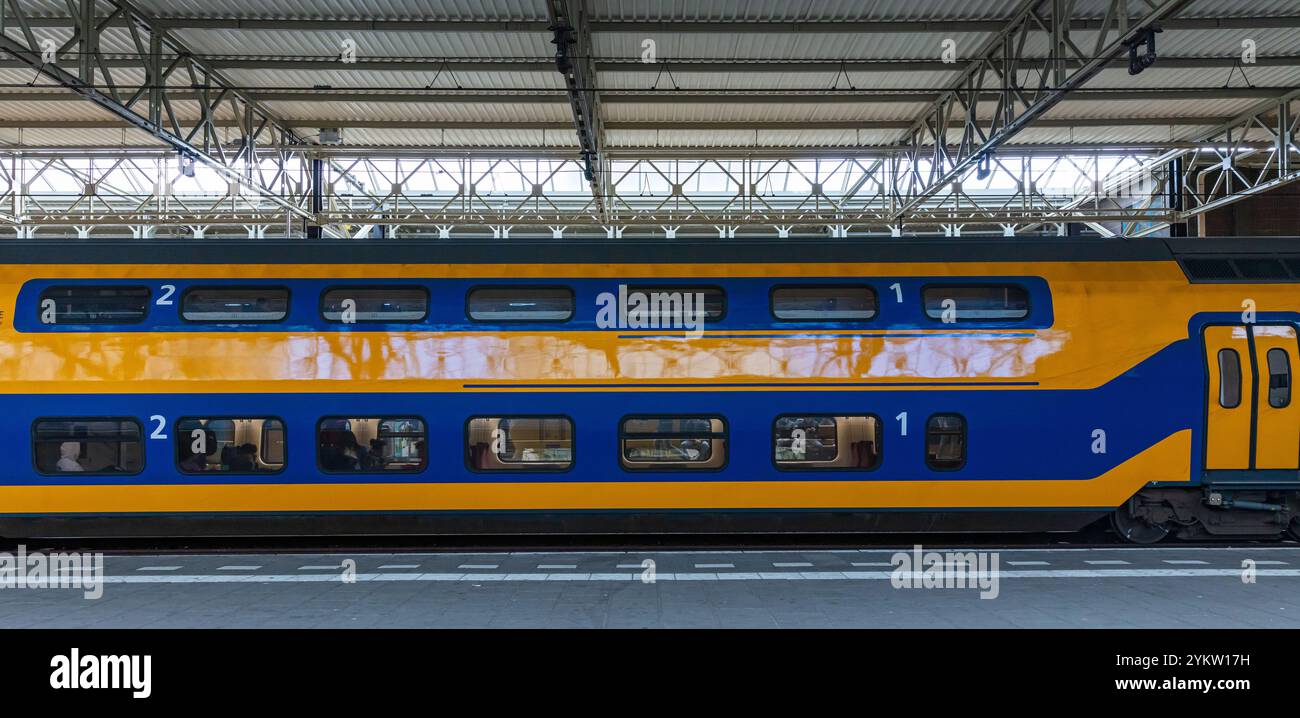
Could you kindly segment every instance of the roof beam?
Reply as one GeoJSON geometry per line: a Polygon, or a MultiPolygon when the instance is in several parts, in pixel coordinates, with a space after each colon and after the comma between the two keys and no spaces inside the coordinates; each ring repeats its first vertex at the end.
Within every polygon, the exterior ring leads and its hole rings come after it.
{"type": "Polygon", "coordinates": [[[913,156],[896,161],[894,171],[902,180],[893,219],[901,221],[941,187],[952,185],[978,164],[990,161],[994,151],[1075,91],[1127,49],[1147,29],[1162,23],[1188,6],[1193,0],[1145,0],[1143,15],[1128,17],[1128,0],[1109,0],[1106,18],[1089,50],[1079,48],[1069,36],[1076,27],[1073,17],[1074,0],[1025,0],[1013,20],[997,35],[988,41],[955,84],[934,101],[899,141],[914,148],[913,156]],[[1037,65],[1037,87],[1020,82],[1027,63],[1020,51],[1031,42],[1048,44],[1050,60],[1037,65]],[[949,149],[949,129],[954,115],[959,115],[961,138],[955,152],[949,149]],[[996,103],[989,122],[982,119],[990,114],[981,104],[991,86],[997,91],[996,103]]]}
{"type": "MultiPolygon", "coordinates": [[[[643,33],[795,34],[989,33],[1001,31],[1013,18],[984,20],[892,21],[830,20],[789,22],[785,21],[648,21],[590,20],[589,27],[592,33],[643,33]]],[[[337,31],[439,33],[469,32],[486,33],[551,33],[548,19],[522,20],[454,20],[430,18],[404,18],[369,20],[318,18],[220,18],[165,15],[156,18],[162,28],[177,30],[203,30],[218,29],[256,31],[337,31]]],[[[1265,16],[1172,18],[1163,24],[1166,29],[1214,30],[1237,29],[1300,28],[1300,14],[1265,16]]],[[[65,27],[71,20],[65,17],[29,18],[30,27],[65,27]]],[[[1076,19],[1072,27],[1077,30],[1098,30],[1105,21],[1096,17],[1076,19]]]]}
{"type": "Polygon", "coordinates": [[[290,214],[308,220],[312,215],[303,209],[300,199],[302,187],[293,183],[286,163],[294,145],[302,145],[302,140],[268,111],[207,66],[173,36],[158,27],[151,18],[124,0],[104,0],[103,9],[97,0],[73,0],[81,10],[77,18],[70,20],[72,36],[64,49],[78,48],[76,73],[47,60],[22,0],[9,0],[7,21],[21,39],[0,33],[0,49],[73,94],[63,96],[87,100],[129,126],[140,129],[174,148],[182,157],[209,165],[219,174],[261,194],[290,214]],[[144,86],[118,86],[109,68],[102,63],[98,34],[111,22],[125,23],[139,54],[144,86]],[[195,94],[202,109],[197,120],[183,120],[173,109],[166,85],[170,76],[184,74],[204,88],[195,94]],[[215,116],[225,113],[238,120],[238,142],[231,145],[218,134],[215,116]],[[267,174],[259,164],[269,159],[279,167],[267,174]]]}
{"type": "MultiPolygon", "coordinates": [[[[610,131],[645,130],[698,131],[900,130],[911,127],[911,121],[881,120],[856,121],[706,121],[701,122],[649,121],[605,121],[604,128],[610,131]]],[[[509,121],[368,120],[320,118],[285,118],[282,123],[289,127],[310,128],[332,127],[369,129],[472,130],[536,130],[561,131],[573,128],[569,122],[509,121]]],[[[1227,121],[1223,116],[1168,116],[1167,117],[1050,119],[1036,122],[1034,127],[1051,128],[1129,127],[1144,126],[1182,126],[1205,127],[1217,126],[1227,121]]],[[[130,127],[129,123],[111,120],[54,120],[40,122],[39,129],[116,129],[130,127]]],[[[0,128],[29,128],[33,127],[31,120],[0,120],[0,128]]],[[[238,123],[231,120],[214,120],[217,127],[237,127],[238,123]]]]}
{"type": "MultiPolygon", "coordinates": [[[[788,90],[756,91],[674,91],[606,90],[600,92],[600,104],[605,105],[650,104],[772,104],[803,105],[852,103],[889,104],[918,104],[934,100],[934,91],[865,90],[792,92],[788,90]]],[[[567,91],[485,92],[442,90],[369,90],[357,88],[285,89],[252,89],[258,102],[341,102],[468,104],[570,104],[567,91]]],[[[1203,100],[1224,99],[1266,99],[1278,96],[1290,87],[1250,87],[1149,88],[1076,90],[1065,99],[1101,101],[1203,100]]],[[[38,85],[30,90],[0,91],[0,101],[42,102],[77,101],[77,97],[40,88],[49,86],[38,85]]],[[[170,89],[166,94],[171,101],[195,101],[203,98],[204,90],[170,89]]],[[[990,87],[982,91],[965,93],[968,98],[994,103],[1005,95],[990,87]]],[[[215,86],[208,86],[209,95],[215,86]]]]}
{"type": "Polygon", "coordinates": [[[584,0],[547,0],[547,7],[555,48],[555,66],[565,80],[566,98],[571,110],[584,168],[584,174],[590,185],[598,213],[605,215],[604,199],[607,195],[603,153],[604,135],[601,119],[589,25],[584,0]]]}
{"type": "MultiPolygon", "coordinates": [[[[939,60],[921,60],[902,58],[882,58],[836,61],[804,60],[717,60],[693,58],[680,58],[652,64],[625,58],[599,58],[594,61],[596,72],[657,73],[666,65],[674,75],[705,74],[823,73],[884,74],[903,72],[960,72],[964,67],[939,60]]],[[[221,70],[307,71],[313,70],[356,71],[434,72],[448,68],[456,72],[550,73],[555,71],[554,61],[538,59],[399,57],[375,58],[359,58],[353,63],[341,63],[338,57],[210,56],[205,57],[206,65],[221,70]]],[[[1234,55],[1221,57],[1207,56],[1162,56],[1155,69],[1232,69],[1240,66],[1240,58],[1234,55]]],[[[1300,67],[1300,55],[1258,56],[1251,67],[1300,67]]],[[[109,68],[139,68],[140,59],[126,56],[103,56],[102,63],[109,68]]],[[[27,67],[24,63],[12,60],[0,60],[0,68],[27,67]]],[[[1108,68],[1127,68],[1126,60],[1116,59],[1107,64],[1108,68]]]]}

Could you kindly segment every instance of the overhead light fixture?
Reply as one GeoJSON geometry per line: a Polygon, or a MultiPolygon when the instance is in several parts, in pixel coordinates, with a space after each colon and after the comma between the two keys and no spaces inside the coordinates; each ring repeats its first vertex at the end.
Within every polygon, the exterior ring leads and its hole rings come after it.
{"type": "Polygon", "coordinates": [[[1144,28],[1131,40],[1127,43],[1129,50],[1129,67],[1128,71],[1130,75],[1136,75],[1156,63],[1157,57],[1155,42],[1155,34],[1162,32],[1161,28],[1150,26],[1144,28]],[[1146,51],[1139,55],[1139,48],[1145,46],[1146,51]]]}

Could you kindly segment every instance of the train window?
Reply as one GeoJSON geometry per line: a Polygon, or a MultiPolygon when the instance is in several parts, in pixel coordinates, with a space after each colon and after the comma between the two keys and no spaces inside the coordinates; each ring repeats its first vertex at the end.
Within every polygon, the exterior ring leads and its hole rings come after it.
{"type": "Polygon", "coordinates": [[[966,457],[966,423],[963,417],[953,414],[935,414],[928,419],[926,430],[926,462],[930,468],[938,470],[954,470],[963,467],[966,457]]]}
{"type": "Polygon", "coordinates": [[[318,460],[321,469],[328,473],[377,472],[416,472],[424,470],[427,459],[427,435],[424,420],[412,417],[377,417],[373,418],[325,418],[320,421],[317,432],[318,460]]]}
{"type": "Polygon", "coordinates": [[[327,321],[349,324],[357,322],[419,322],[428,315],[429,293],[426,288],[415,286],[394,286],[390,287],[348,287],[329,289],[323,293],[321,301],[321,314],[327,321]]]}
{"type": "Polygon", "coordinates": [[[877,314],[877,298],[873,288],[866,286],[843,286],[837,287],[811,285],[778,287],[773,290],[771,298],[772,313],[777,319],[791,321],[860,321],[872,319],[877,314]]]}
{"type": "Polygon", "coordinates": [[[1006,321],[1023,319],[1029,316],[1029,296],[1024,288],[1012,285],[993,286],[928,286],[923,289],[923,301],[926,314],[929,318],[944,321],[1006,321]]]}
{"type": "Polygon", "coordinates": [[[144,454],[141,424],[133,418],[52,418],[37,420],[33,426],[34,461],[38,472],[45,475],[88,474],[136,474],[143,470],[144,454]]]}
{"type": "Polygon", "coordinates": [[[263,460],[268,464],[284,464],[286,460],[285,441],[286,441],[284,423],[276,421],[277,422],[263,422],[261,442],[259,446],[263,460]]]}
{"type": "Polygon", "coordinates": [[[186,474],[276,472],[285,468],[283,440],[284,426],[282,420],[271,418],[191,418],[178,419],[175,426],[179,470],[186,474]],[[272,445],[278,435],[278,446],[272,445]]]}
{"type": "Polygon", "coordinates": [[[1268,399],[1270,407],[1277,408],[1283,408],[1289,405],[1291,396],[1289,356],[1285,349],[1274,348],[1267,351],[1267,360],[1269,375],[1268,399]]]}
{"type": "Polygon", "coordinates": [[[1241,367],[1239,354],[1236,350],[1224,348],[1218,352],[1220,391],[1219,402],[1221,407],[1231,409],[1239,406],[1241,398],[1241,367]]]}
{"type": "Polygon", "coordinates": [[[46,288],[40,295],[39,308],[39,321],[48,325],[63,324],[83,325],[92,324],[129,324],[142,322],[147,315],[150,292],[147,287],[62,286],[46,288]]]}
{"type": "Polygon", "coordinates": [[[881,433],[879,418],[870,415],[846,416],[787,415],[778,417],[775,422],[773,443],[774,461],[777,467],[783,469],[872,469],[879,465],[881,456],[880,443],[881,433]]]}
{"type": "Polygon", "coordinates": [[[241,323],[282,321],[287,317],[289,302],[289,289],[281,287],[199,287],[188,290],[183,296],[181,312],[184,320],[195,322],[230,322],[241,323]]]}
{"type": "Polygon", "coordinates": [[[566,287],[484,287],[470,290],[467,300],[467,314],[474,321],[505,321],[509,322],[528,321],[561,322],[569,320],[574,312],[575,301],[573,290],[566,287]]]}
{"type": "Polygon", "coordinates": [[[726,464],[726,427],[722,417],[683,417],[649,416],[625,418],[620,425],[621,463],[624,468],[635,470],[719,469],[726,464]]]}
{"type": "Polygon", "coordinates": [[[472,470],[491,471],[562,471],[571,467],[574,460],[574,428],[572,420],[566,417],[476,417],[469,420],[467,427],[467,464],[472,470]]]}
{"type": "Polygon", "coordinates": [[[648,321],[645,326],[654,327],[673,327],[685,325],[685,295],[691,294],[692,311],[698,313],[703,306],[703,320],[710,323],[719,321],[724,317],[726,309],[725,294],[721,288],[712,286],[628,286],[627,290],[629,315],[635,310],[632,299],[633,294],[641,294],[644,298],[646,315],[648,321]]]}

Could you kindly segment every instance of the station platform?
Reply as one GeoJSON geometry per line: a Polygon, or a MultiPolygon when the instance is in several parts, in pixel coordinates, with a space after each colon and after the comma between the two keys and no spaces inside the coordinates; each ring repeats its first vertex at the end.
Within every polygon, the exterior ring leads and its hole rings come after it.
{"type": "Polygon", "coordinates": [[[1300,545],[1267,546],[1060,548],[924,546],[925,553],[977,551],[996,559],[996,581],[985,586],[923,587],[918,566],[914,587],[895,587],[895,554],[912,548],[735,550],[323,553],[122,554],[105,556],[102,597],[90,600],[78,589],[0,590],[0,628],[336,628],[340,627],[771,628],[1015,628],[1300,628],[1300,545]]]}

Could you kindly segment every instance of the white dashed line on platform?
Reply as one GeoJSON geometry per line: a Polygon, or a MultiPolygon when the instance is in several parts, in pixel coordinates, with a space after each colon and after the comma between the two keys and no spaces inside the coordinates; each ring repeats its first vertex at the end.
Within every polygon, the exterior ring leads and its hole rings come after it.
{"type": "Polygon", "coordinates": [[[1208,561],[1198,560],[1173,560],[1167,559],[1162,562],[1167,564],[1176,565],[1208,565],[1208,561]]]}
{"type": "Polygon", "coordinates": [[[697,569],[708,569],[731,568],[735,568],[734,563],[697,563],[693,565],[697,569]]]}
{"type": "MultiPolygon", "coordinates": [[[[619,573],[535,573],[521,574],[431,573],[379,573],[357,574],[356,583],[403,581],[441,582],[508,582],[531,581],[616,582],[636,582],[640,580],[640,572],[619,573]]],[[[1158,579],[1224,577],[1239,578],[1241,569],[1197,568],[1164,568],[1158,569],[1048,569],[1000,571],[995,574],[978,572],[973,576],[996,575],[1002,579],[1057,578],[1062,579],[1147,578],[1158,579]]],[[[775,571],[771,572],[698,572],[656,573],[656,582],[771,581],[831,580],[836,581],[888,581],[895,575],[892,571],[775,571]]],[[[263,574],[161,575],[114,575],[102,577],[105,584],[252,583],[319,583],[340,582],[336,574],[301,574],[279,575],[263,574]]],[[[1257,570],[1257,576],[1300,578],[1300,569],[1265,569],[1257,570]]],[[[913,572],[913,576],[921,578],[924,572],[913,572]]]]}
{"type": "Polygon", "coordinates": [[[222,571],[255,571],[261,569],[262,565],[229,565],[217,567],[217,570],[222,571]]]}
{"type": "Polygon", "coordinates": [[[1007,565],[1014,566],[1045,566],[1050,565],[1050,562],[1044,561],[1006,561],[1007,565]]]}
{"type": "Polygon", "coordinates": [[[888,562],[851,562],[851,565],[855,567],[891,567],[895,564],[888,562]]]}
{"type": "Polygon", "coordinates": [[[578,565],[574,564],[539,564],[536,569],[543,570],[553,570],[576,569],[578,565]]]}
{"type": "Polygon", "coordinates": [[[616,568],[625,569],[641,569],[646,568],[643,564],[639,563],[634,564],[618,564],[616,568]]]}
{"type": "Polygon", "coordinates": [[[181,569],[181,566],[143,566],[136,568],[136,571],[175,571],[181,569]]]}
{"type": "Polygon", "coordinates": [[[457,567],[464,570],[491,570],[496,569],[500,566],[497,564],[462,564],[457,567]]]}
{"type": "Polygon", "coordinates": [[[771,566],[778,568],[790,568],[811,567],[814,565],[809,562],[773,562],[771,566]]]}
{"type": "Polygon", "coordinates": [[[1092,565],[1130,565],[1130,562],[1122,560],[1086,560],[1085,563],[1092,565]]]}
{"type": "Polygon", "coordinates": [[[386,564],[379,567],[381,570],[388,569],[413,569],[418,568],[420,564],[386,564]]]}
{"type": "Polygon", "coordinates": [[[302,571],[317,570],[328,570],[335,571],[343,569],[341,565],[306,565],[304,566],[300,566],[298,570],[302,571]]]}
{"type": "Polygon", "coordinates": [[[1255,563],[1257,565],[1289,565],[1289,563],[1285,561],[1271,560],[1256,560],[1255,563]]]}

